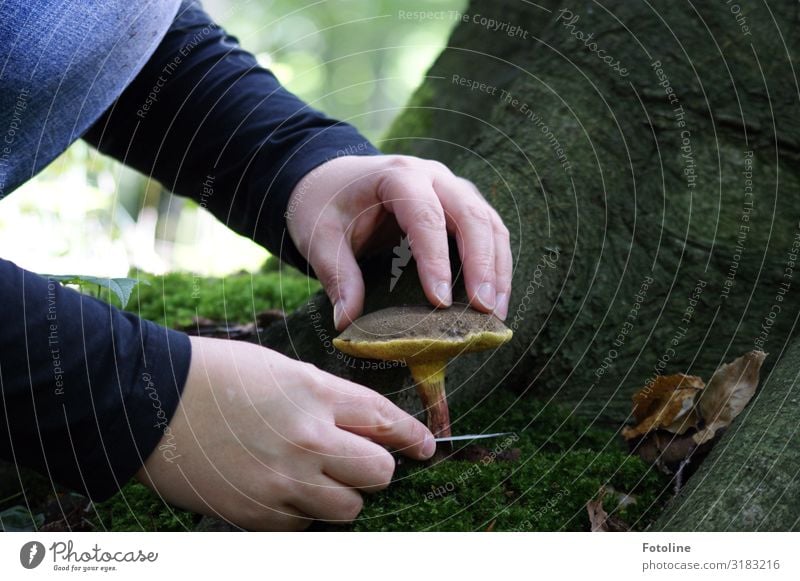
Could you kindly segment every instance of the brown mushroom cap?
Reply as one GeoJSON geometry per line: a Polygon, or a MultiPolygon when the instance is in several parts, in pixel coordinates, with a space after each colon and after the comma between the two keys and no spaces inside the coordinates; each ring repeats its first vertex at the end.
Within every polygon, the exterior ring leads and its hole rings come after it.
{"type": "Polygon", "coordinates": [[[336,348],[350,355],[358,357],[385,360],[406,360],[409,364],[431,361],[446,360],[461,353],[482,351],[495,348],[509,340],[513,334],[496,316],[475,311],[466,304],[454,303],[449,309],[436,309],[426,306],[402,306],[386,308],[363,316],[357,319],[341,334],[333,342],[336,348]]]}

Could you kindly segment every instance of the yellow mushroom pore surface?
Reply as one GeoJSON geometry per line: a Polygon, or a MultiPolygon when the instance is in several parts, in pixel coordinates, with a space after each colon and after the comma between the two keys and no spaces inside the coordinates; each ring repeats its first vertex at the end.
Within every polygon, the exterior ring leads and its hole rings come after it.
{"type": "Polygon", "coordinates": [[[484,331],[477,331],[459,339],[421,337],[409,338],[399,338],[373,341],[369,340],[356,340],[344,339],[340,337],[333,340],[334,346],[343,352],[356,357],[384,360],[404,360],[409,365],[420,362],[446,360],[459,354],[493,349],[509,340],[513,332],[509,329],[504,332],[484,331]]]}

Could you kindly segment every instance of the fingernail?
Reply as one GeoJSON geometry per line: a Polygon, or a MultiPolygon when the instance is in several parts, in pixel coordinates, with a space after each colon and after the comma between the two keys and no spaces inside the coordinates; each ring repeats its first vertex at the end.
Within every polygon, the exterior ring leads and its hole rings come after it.
{"type": "Polygon", "coordinates": [[[508,311],[508,297],[507,293],[498,293],[496,297],[496,304],[495,315],[502,320],[506,319],[508,311]]]}
{"type": "Polygon", "coordinates": [[[444,305],[448,306],[452,303],[451,290],[451,286],[449,282],[443,281],[435,285],[434,293],[438,300],[444,305]]]}
{"type": "Polygon", "coordinates": [[[496,293],[494,285],[490,283],[482,283],[478,289],[477,296],[480,303],[487,309],[495,309],[496,293]]]}
{"type": "Polygon", "coordinates": [[[339,331],[344,315],[344,309],[342,305],[342,301],[340,300],[334,303],[333,310],[334,327],[339,331]]]}
{"type": "Polygon", "coordinates": [[[430,458],[435,453],[436,449],[436,443],[432,435],[428,434],[425,438],[422,449],[422,454],[425,459],[430,458]]]}

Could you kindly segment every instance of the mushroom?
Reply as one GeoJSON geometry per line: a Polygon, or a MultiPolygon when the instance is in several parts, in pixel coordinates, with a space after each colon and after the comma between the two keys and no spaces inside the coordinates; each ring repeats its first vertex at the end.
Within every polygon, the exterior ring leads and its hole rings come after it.
{"type": "Polygon", "coordinates": [[[510,339],[513,333],[494,315],[481,313],[464,304],[455,303],[447,309],[436,309],[425,306],[404,306],[392,307],[373,312],[357,319],[333,341],[335,348],[355,357],[385,360],[404,360],[410,370],[421,400],[427,412],[427,425],[435,437],[451,437],[450,421],[445,389],[445,368],[449,359],[461,353],[482,351],[496,348],[510,339]]]}

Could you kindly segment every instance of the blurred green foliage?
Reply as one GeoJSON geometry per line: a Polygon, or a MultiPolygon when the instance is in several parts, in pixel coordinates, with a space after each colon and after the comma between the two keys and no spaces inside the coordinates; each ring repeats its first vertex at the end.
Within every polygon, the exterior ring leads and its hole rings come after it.
{"type": "Polygon", "coordinates": [[[337,118],[348,120],[360,128],[368,138],[375,140],[381,136],[443,48],[456,20],[448,16],[418,20],[403,15],[414,11],[437,12],[463,11],[467,0],[331,0],[326,2],[286,0],[256,1],[238,0],[206,1],[207,7],[213,16],[250,51],[259,56],[262,64],[272,68],[278,78],[291,90],[314,106],[337,118]]]}

